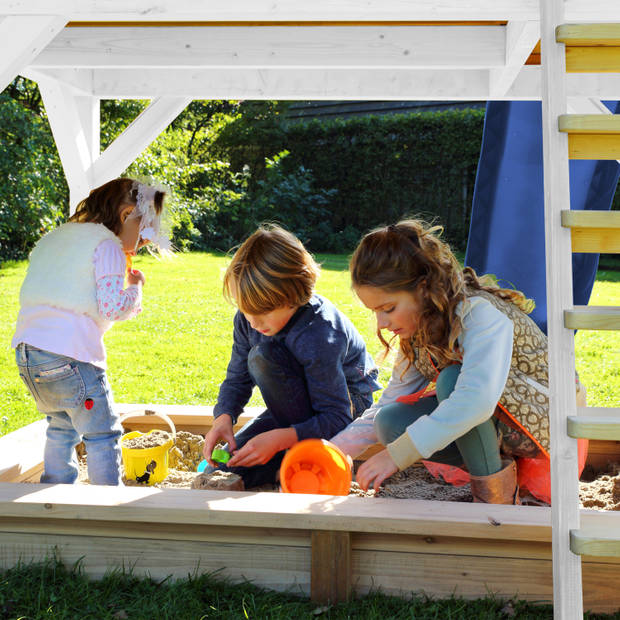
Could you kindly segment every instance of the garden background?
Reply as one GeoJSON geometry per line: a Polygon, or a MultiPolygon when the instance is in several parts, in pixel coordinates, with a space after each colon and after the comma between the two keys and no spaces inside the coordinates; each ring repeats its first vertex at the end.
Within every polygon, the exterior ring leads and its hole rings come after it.
{"type": "MultiPolygon", "coordinates": [[[[356,324],[374,355],[380,350],[371,313],[363,308],[350,289],[347,268],[348,255],[361,235],[372,227],[413,213],[445,225],[445,236],[460,257],[465,248],[485,110],[472,109],[349,118],[344,120],[291,120],[288,102],[194,101],[127,171],[127,175],[151,177],[171,187],[170,224],[178,254],[170,262],[140,255],[135,264],[146,272],[145,312],[136,320],[117,325],[105,338],[110,361],[109,375],[117,401],[214,405],[230,352],[233,309],[221,297],[221,273],[227,262],[226,252],[263,221],[277,221],[297,234],[323,265],[318,291],[333,300],[356,324]]],[[[309,602],[244,587],[226,589],[208,576],[172,587],[117,574],[97,586],[53,563],[49,567],[18,568],[0,576],[0,616],[78,617],[152,617],[151,606],[163,617],[193,617],[199,611],[209,617],[342,617],[496,618],[517,613],[518,617],[550,617],[550,610],[492,600],[413,603],[379,596],[317,612],[309,602]]],[[[68,217],[68,190],[37,88],[33,83],[19,77],[0,96],[0,224],[0,343],[0,436],[41,417],[25,388],[18,379],[10,344],[18,309],[18,292],[26,270],[26,256],[39,237],[68,217]]],[[[614,400],[620,392],[620,348],[617,332],[579,332],[576,341],[577,367],[590,392],[589,406],[619,406],[614,400]]],[[[148,103],[140,101],[102,101],[102,148],[106,147],[148,103]]],[[[601,269],[598,273],[591,304],[620,305],[620,271],[601,269]]],[[[605,265],[618,266],[612,257],[604,257],[605,265]]],[[[255,395],[249,405],[260,405],[260,396],[255,395]]]]}

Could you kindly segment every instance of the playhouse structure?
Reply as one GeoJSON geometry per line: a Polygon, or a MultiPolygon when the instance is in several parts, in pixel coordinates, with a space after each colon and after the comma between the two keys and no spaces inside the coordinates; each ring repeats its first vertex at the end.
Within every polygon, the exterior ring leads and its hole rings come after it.
{"type": "MultiPolygon", "coordinates": [[[[553,602],[556,618],[580,618],[584,608],[610,612],[620,607],[616,589],[620,571],[620,514],[579,509],[576,437],[592,438],[592,459],[619,453],[620,410],[575,407],[573,329],[620,329],[620,307],[572,306],[571,252],[620,252],[620,212],[569,211],[568,158],[620,159],[620,120],[600,100],[620,100],[620,3],[615,0],[319,0],[208,0],[0,0],[0,91],[19,73],[38,82],[68,182],[72,207],[93,188],[121,174],[139,153],[194,99],[542,100],[551,425],[552,508],[309,495],[200,492],[166,489],[22,484],[37,477],[41,464],[42,423],[0,439],[0,564],[4,567],[55,553],[65,562],[81,560],[85,571],[96,576],[119,565],[157,577],[223,569],[223,574],[273,588],[302,591],[321,601],[338,601],[376,587],[391,593],[422,591],[434,596],[501,596],[553,602]],[[99,142],[99,100],[105,98],[148,98],[152,102],[102,154],[99,142]]],[[[213,419],[202,407],[156,407],[170,415],[178,429],[206,432],[213,419]]],[[[154,427],[137,416],[127,422],[128,428],[154,427]]]]}

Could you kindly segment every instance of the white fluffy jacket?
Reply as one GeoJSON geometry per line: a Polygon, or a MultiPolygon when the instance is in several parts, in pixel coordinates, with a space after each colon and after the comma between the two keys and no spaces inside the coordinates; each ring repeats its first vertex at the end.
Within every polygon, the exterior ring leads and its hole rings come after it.
{"type": "Polygon", "coordinates": [[[31,253],[28,271],[20,292],[20,303],[22,307],[46,305],[69,310],[78,314],[86,314],[99,324],[107,326],[108,322],[99,315],[96,294],[95,270],[93,260],[94,251],[100,243],[106,240],[115,240],[122,247],[120,239],[103,224],[69,222],[48,233],[38,241],[31,253]]]}

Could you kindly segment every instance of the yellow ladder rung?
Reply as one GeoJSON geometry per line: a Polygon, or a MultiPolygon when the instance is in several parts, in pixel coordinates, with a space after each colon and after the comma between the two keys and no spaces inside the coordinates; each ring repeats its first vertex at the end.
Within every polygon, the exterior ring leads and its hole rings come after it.
{"type": "Polygon", "coordinates": [[[602,330],[620,330],[620,306],[574,306],[573,308],[564,311],[564,326],[569,329],[602,330]]]}
{"type": "Polygon", "coordinates": [[[620,159],[620,115],[606,114],[584,115],[568,114],[559,116],[558,123],[559,130],[568,134],[569,159],[584,159],[599,160],[620,159]]]}
{"type": "Polygon", "coordinates": [[[561,215],[561,222],[564,227],[571,228],[572,251],[586,253],[620,253],[620,212],[614,211],[562,210],[561,215]]]}
{"type": "MultiPolygon", "coordinates": [[[[620,440],[620,408],[605,408],[605,414],[596,416],[583,415],[573,416],[568,416],[567,421],[567,432],[570,437],[577,438],[591,439],[609,441],[616,440],[620,440]]],[[[602,408],[596,408],[597,411],[602,408]]]]}
{"type": "Polygon", "coordinates": [[[584,556],[607,557],[620,557],[620,521],[616,529],[599,529],[592,531],[581,529],[570,531],[570,548],[573,553],[584,556]]]}
{"type": "Polygon", "coordinates": [[[567,46],[620,46],[620,23],[593,23],[591,24],[565,24],[561,25],[556,28],[556,41],[564,43],[567,46]]]}
{"type": "Polygon", "coordinates": [[[600,24],[564,24],[556,28],[556,40],[566,45],[566,72],[620,72],[620,24],[614,23],[602,23],[600,24]]]}

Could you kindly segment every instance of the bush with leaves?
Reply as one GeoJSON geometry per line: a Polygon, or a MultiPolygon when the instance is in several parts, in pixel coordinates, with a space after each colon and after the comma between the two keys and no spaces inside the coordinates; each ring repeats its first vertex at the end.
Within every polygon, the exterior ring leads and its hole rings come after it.
{"type": "MultiPolygon", "coordinates": [[[[5,91],[0,96],[0,178],[4,180],[0,185],[0,260],[24,259],[38,239],[65,219],[68,214],[68,190],[55,145],[45,116],[28,108],[5,91]]],[[[34,87],[30,84],[24,84],[24,90],[34,87]]]]}

